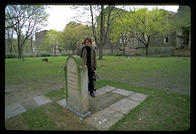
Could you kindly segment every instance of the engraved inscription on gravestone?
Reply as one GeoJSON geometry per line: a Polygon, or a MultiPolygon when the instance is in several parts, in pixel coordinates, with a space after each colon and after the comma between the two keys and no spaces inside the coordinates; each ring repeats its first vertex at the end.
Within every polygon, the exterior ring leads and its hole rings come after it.
{"type": "Polygon", "coordinates": [[[78,74],[76,66],[73,59],[72,58],[68,61],[67,66],[68,64],[67,69],[67,76],[68,88],[70,88],[74,90],[77,90],[78,86],[78,77],[77,72],[78,74]]]}
{"type": "Polygon", "coordinates": [[[88,80],[87,69],[84,65],[82,60],[79,56],[75,56],[75,55],[73,56],[69,56],[66,63],[65,68],[65,79],[66,97],[66,103],[67,101],[66,108],[67,108],[77,115],[82,118],[89,114],[89,105],[88,86],[88,80]]]}

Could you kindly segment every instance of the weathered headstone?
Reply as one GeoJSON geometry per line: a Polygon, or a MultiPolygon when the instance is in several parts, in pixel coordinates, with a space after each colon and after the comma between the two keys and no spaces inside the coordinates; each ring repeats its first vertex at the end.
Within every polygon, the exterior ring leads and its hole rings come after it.
{"type": "Polygon", "coordinates": [[[88,85],[88,78],[87,69],[84,65],[82,60],[79,56],[73,55],[75,56],[70,56],[68,57],[64,68],[65,74],[65,80],[66,98],[66,108],[67,108],[71,111],[77,115],[81,118],[85,117],[86,116],[90,113],[89,110],[89,104],[88,85]]]}

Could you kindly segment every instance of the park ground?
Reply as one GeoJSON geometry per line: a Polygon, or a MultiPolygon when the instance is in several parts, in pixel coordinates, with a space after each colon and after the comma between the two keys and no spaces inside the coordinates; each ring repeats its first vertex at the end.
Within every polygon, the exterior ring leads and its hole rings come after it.
{"type": "MultiPolygon", "coordinates": [[[[186,130],[190,130],[190,64],[191,66],[190,57],[143,57],[137,56],[128,58],[120,56],[104,56],[104,60],[98,60],[97,75],[98,73],[97,88],[99,88],[108,85],[149,95],[147,99],[110,128],[110,130],[186,130]]],[[[45,95],[56,101],[64,98],[64,74],[63,67],[67,58],[66,56],[61,56],[57,57],[48,57],[49,62],[44,62],[40,59],[44,57],[30,58],[25,58],[24,61],[16,59],[5,59],[5,107],[15,102],[19,102],[30,97],[41,95],[45,95]]],[[[70,113],[54,102],[40,107],[32,109],[26,112],[11,118],[5,121],[5,125],[6,129],[38,130],[91,130],[92,128],[79,119],[73,119],[70,113]]]]}

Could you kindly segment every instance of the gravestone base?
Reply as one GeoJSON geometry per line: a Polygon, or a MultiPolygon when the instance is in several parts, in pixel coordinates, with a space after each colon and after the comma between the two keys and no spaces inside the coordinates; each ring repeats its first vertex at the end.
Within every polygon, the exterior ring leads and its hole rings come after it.
{"type": "Polygon", "coordinates": [[[86,117],[88,117],[89,114],[90,116],[90,112],[88,112],[84,114],[78,112],[69,106],[67,105],[64,107],[66,108],[72,112],[80,118],[83,119],[86,117]]]}

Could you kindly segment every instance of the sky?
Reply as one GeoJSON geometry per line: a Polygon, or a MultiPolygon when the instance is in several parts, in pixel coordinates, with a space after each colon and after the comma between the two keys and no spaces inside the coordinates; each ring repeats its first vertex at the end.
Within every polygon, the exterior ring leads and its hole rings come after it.
{"type": "MultiPolygon", "coordinates": [[[[51,30],[51,29],[59,31],[63,31],[63,30],[69,22],[73,21],[74,17],[78,16],[78,14],[82,14],[82,16],[78,18],[77,19],[82,22],[81,23],[85,24],[87,23],[84,23],[88,21],[90,16],[90,12],[84,13],[84,10],[78,9],[74,10],[71,6],[72,5],[50,5],[48,9],[45,11],[49,14],[48,21],[48,25],[42,30],[51,30]]],[[[156,7],[160,9],[164,9],[170,11],[177,12],[177,11],[179,7],[178,5],[151,5],[153,6],[149,5],[135,5],[134,7],[137,8],[147,7],[150,11],[151,9],[156,7]]],[[[131,8],[133,9],[133,6],[125,6],[129,9],[131,8]]],[[[122,7],[121,5],[120,7],[122,7]]]]}

